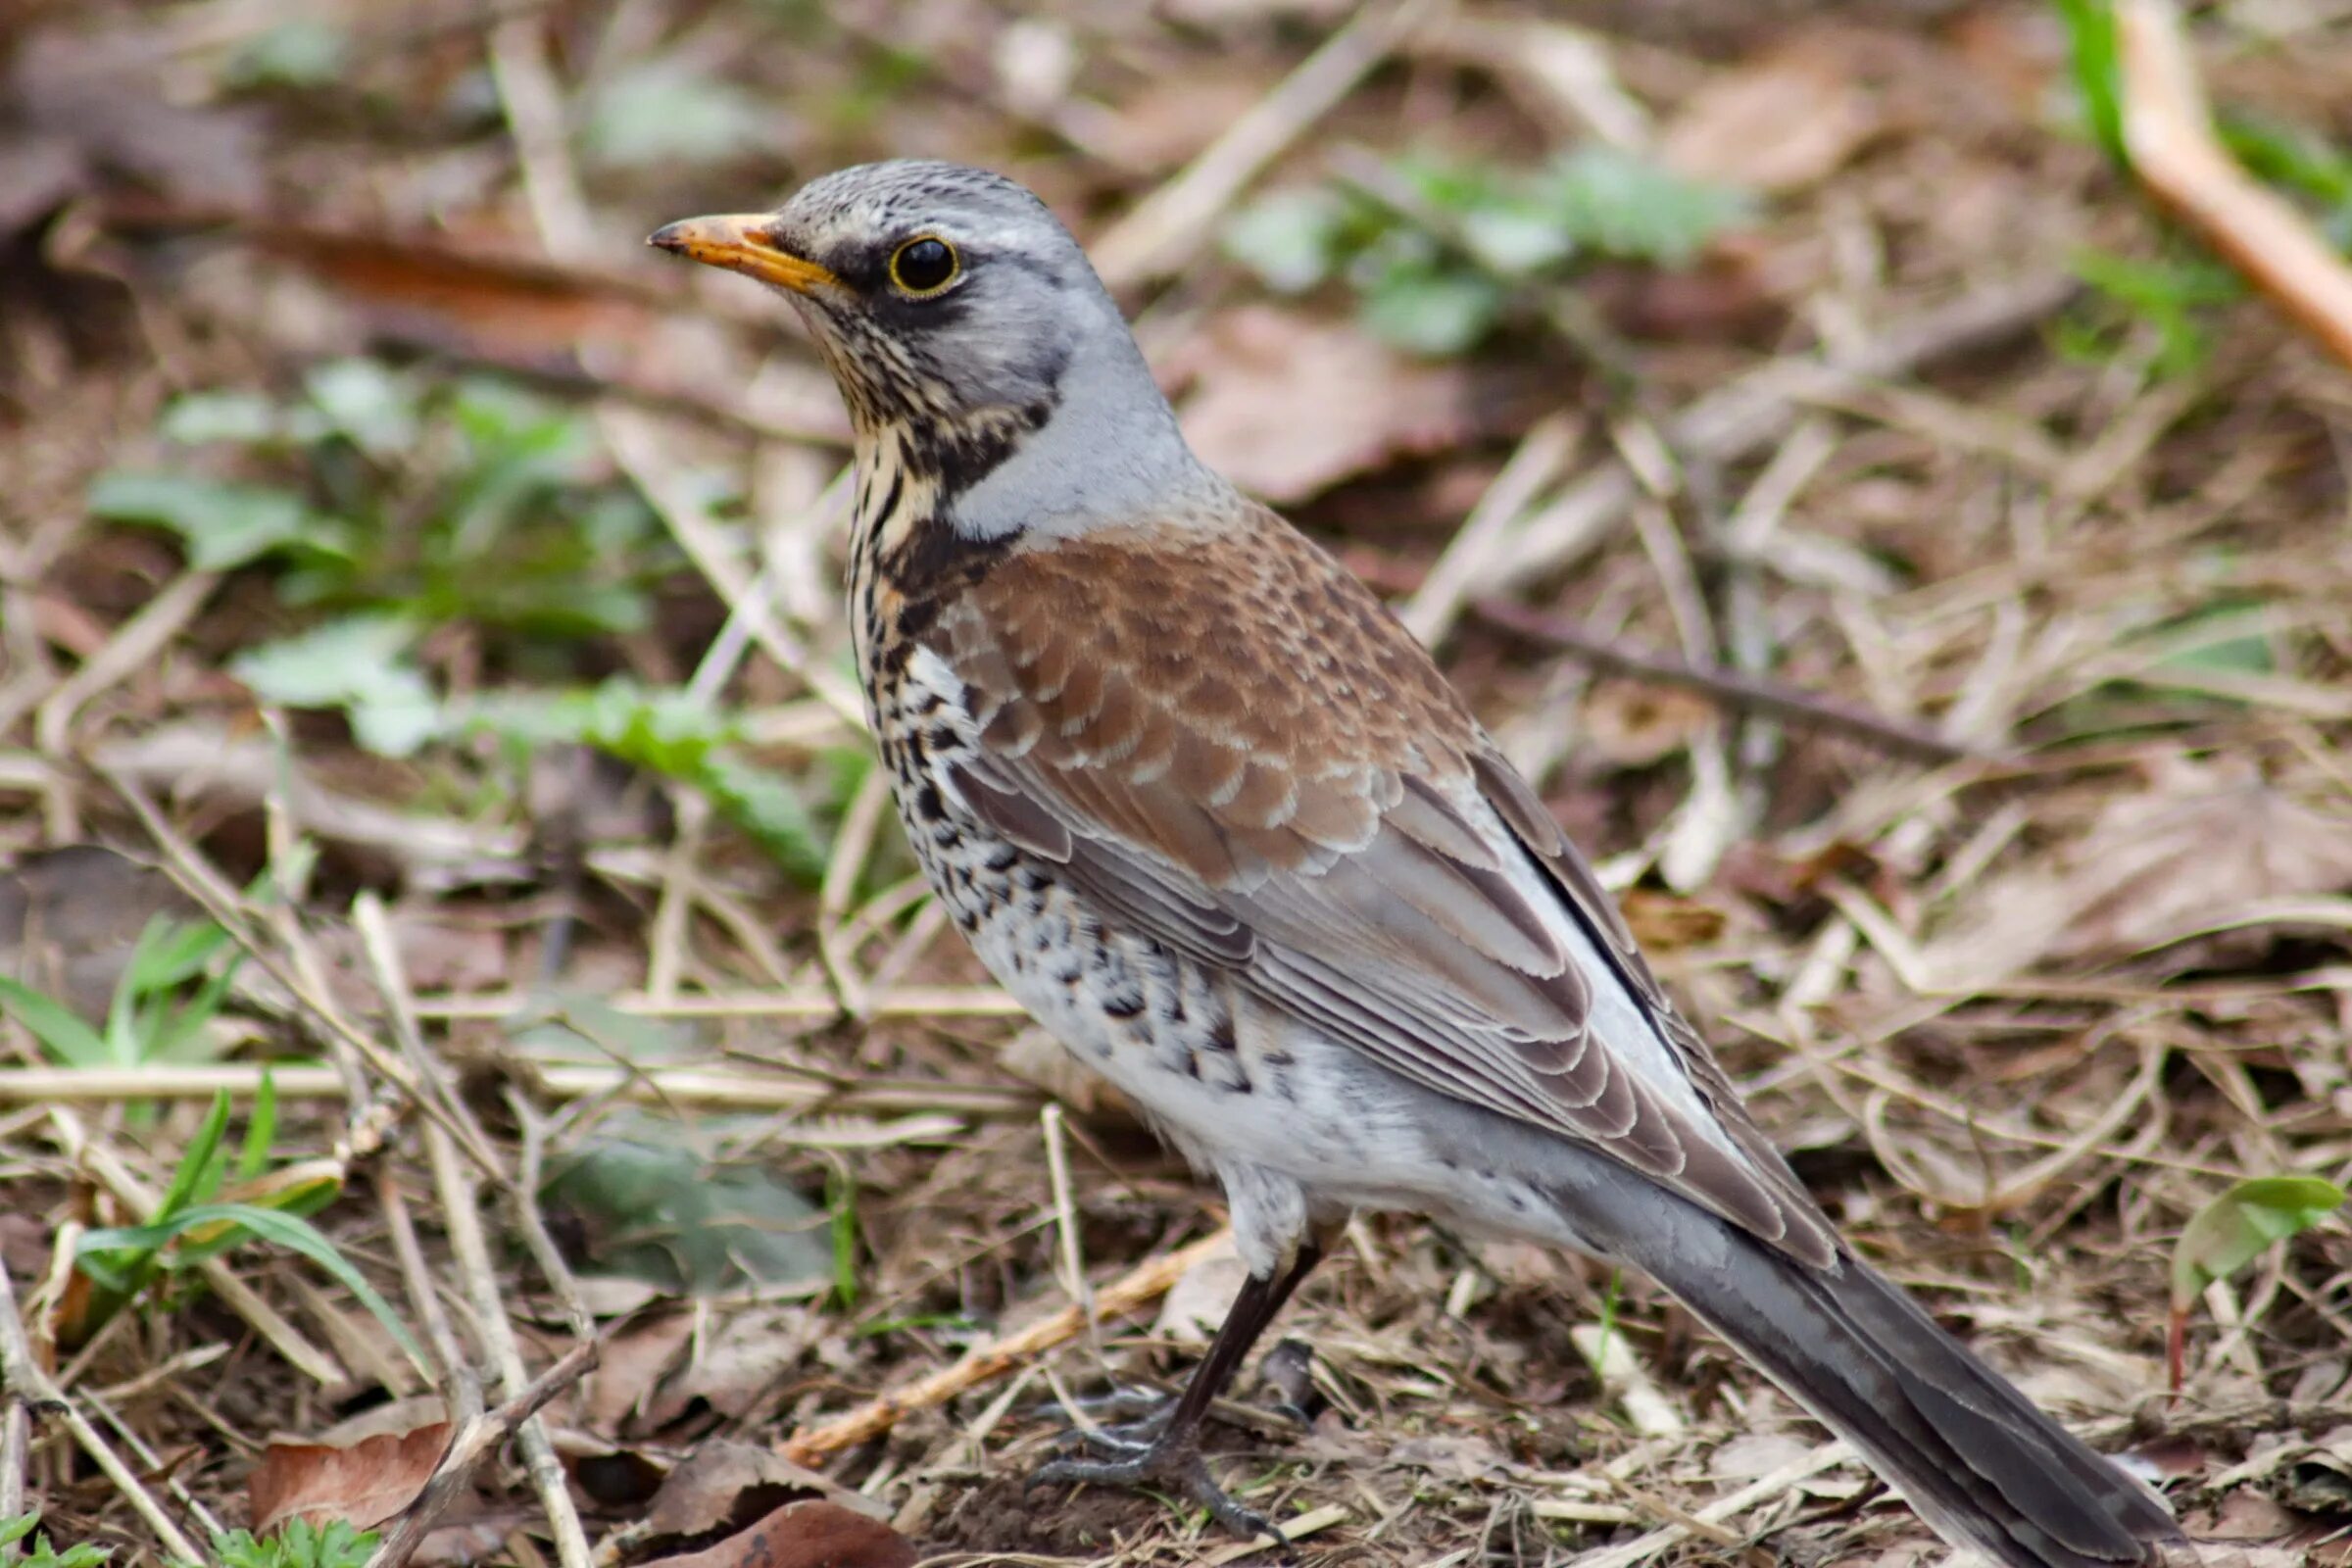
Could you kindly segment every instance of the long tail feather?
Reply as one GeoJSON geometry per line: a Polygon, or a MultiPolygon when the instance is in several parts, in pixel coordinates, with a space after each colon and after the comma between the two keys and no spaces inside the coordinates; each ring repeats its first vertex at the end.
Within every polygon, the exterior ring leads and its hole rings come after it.
{"type": "Polygon", "coordinates": [[[1653,1205],[1644,1225],[1599,1235],[1590,1201],[1573,1203],[1579,1225],[1608,1253],[1642,1268],[1828,1426],[1843,1437],[1946,1538],[2013,1568],[2100,1568],[2164,1562],[2185,1541],[2158,1495],[2077,1440],[1942,1330],[1899,1289],[1850,1255],[1827,1271],[1796,1262],[1706,1211],[1677,1202],[1662,1227],[1653,1205]]]}

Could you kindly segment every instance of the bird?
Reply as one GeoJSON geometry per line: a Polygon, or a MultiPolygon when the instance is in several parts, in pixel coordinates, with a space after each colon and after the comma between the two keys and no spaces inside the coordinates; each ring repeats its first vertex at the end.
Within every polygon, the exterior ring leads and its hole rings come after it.
{"type": "Polygon", "coordinates": [[[794,306],[846,404],[855,437],[849,624],[871,724],[907,837],[937,896],[991,974],[1080,1062],[1113,1084],[1224,1197],[1246,1281],[1189,1383],[1153,1416],[1037,1470],[1032,1479],[1172,1490],[1250,1539],[1280,1532],[1221,1491],[1201,1456],[1202,1419],[1348,1215],[1387,1210],[1572,1250],[1642,1270],[1851,1446],[1945,1539],[2011,1568],[2087,1568],[2194,1559],[2160,1495],[2067,1432],[1855,1253],[1757,1124],[1708,1045],[1664,992],[1590,864],[1402,623],[1331,555],[1195,457],[1125,318],[1070,231],[1022,184],[947,161],[900,160],[843,169],[808,181],[773,212],[690,218],[656,230],[652,246],[768,284],[794,306]]]}

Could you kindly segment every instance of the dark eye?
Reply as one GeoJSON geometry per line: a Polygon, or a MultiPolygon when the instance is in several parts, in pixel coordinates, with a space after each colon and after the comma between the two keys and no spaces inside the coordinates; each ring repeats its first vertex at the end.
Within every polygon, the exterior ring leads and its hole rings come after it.
{"type": "Polygon", "coordinates": [[[956,277],[959,265],[956,253],[949,243],[934,236],[921,236],[902,244],[890,259],[891,280],[907,293],[921,295],[936,293],[956,277]]]}

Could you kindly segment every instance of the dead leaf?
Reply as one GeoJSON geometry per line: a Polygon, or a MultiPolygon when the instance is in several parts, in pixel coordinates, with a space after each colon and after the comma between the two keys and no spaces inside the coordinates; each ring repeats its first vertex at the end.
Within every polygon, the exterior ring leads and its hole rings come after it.
{"type": "Polygon", "coordinates": [[[92,32],[61,24],[25,36],[0,86],[0,137],[8,149],[0,159],[0,234],[41,217],[62,201],[112,176],[131,179],[183,200],[255,204],[264,196],[258,119],[250,111],[175,103],[160,81],[171,49],[153,29],[92,32]]]}
{"type": "Polygon", "coordinates": [[[1604,760],[1622,768],[1648,767],[1685,749],[1719,713],[1717,706],[1698,694],[1643,683],[1606,679],[1593,685],[1582,710],[1590,744],[1604,760]]]}
{"type": "Polygon", "coordinates": [[[1723,909],[1697,900],[1658,890],[1638,887],[1629,889],[1619,898],[1620,910],[1639,945],[1647,953],[1658,955],[1709,944],[1721,936],[1727,921],[1723,909]]]}
{"type": "Polygon", "coordinates": [[[2159,770],[2155,790],[2118,797],[2103,810],[2091,833],[2065,859],[2088,894],[2053,951],[2061,957],[2139,953],[2201,929],[2259,900],[2352,888],[2352,821],[2315,809],[2264,778],[2252,762],[2178,763],[2159,770]]]}
{"type": "Polygon", "coordinates": [[[2076,964],[2124,959],[2225,925],[2270,901],[2337,892],[2352,886],[2352,822],[2321,810],[2265,778],[2250,760],[2194,761],[2175,758],[2151,765],[2149,789],[2113,796],[2080,839],[1974,889],[1965,917],[1921,950],[1923,962],[1937,984],[1959,987],[1992,984],[2043,958],[2076,964]]]}
{"type": "Polygon", "coordinates": [[[795,1366],[819,1335],[822,1326],[806,1306],[781,1304],[751,1309],[722,1320],[706,1338],[696,1357],[670,1374],[643,1403],[645,1430],[664,1430],[702,1405],[727,1418],[744,1417],[774,1383],[795,1366]]]}
{"type": "Polygon", "coordinates": [[[754,1525],[700,1551],[656,1559],[641,1568],[912,1568],[919,1555],[912,1544],[886,1524],[829,1501],[795,1502],[775,1510],[754,1525]]]}
{"type": "Polygon", "coordinates": [[[821,1499],[843,1510],[880,1517],[882,1505],[770,1450],[747,1444],[716,1441],[705,1444],[666,1476],[646,1511],[644,1546],[654,1550],[671,1550],[710,1542],[713,1537],[739,1532],[791,1504],[821,1499]]]}
{"type": "Polygon", "coordinates": [[[378,1435],[346,1446],[313,1443],[271,1443],[247,1483],[253,1531],[260,1536],[296,1517],[318,1526],[340,1518],[363,1532],[383,1523],[408,1506],[423,1489],[448,1446],[454,1428],[445,1420],[398,1434],[378,1435]]]}
{"type": "Polygon", "coordinates": [[[1840,168],[1880,128],[1872,95],[1857,84],[1837,52],[1805,39],[1718,75],[1692,94],[1660,138],[1659,155],[1678,173],[1765,193],[1783,193],[1814,185],[1840,168]]]}
{"type": "Polygon", "coordinates": [[[1258,497],[1277,504],[1303,501],[1340,482],[1400,459],[1454,448],[1475,433],[1468,373],[1459,366],[1417,363],[1352,328],[1263,306],[1248,306],[1213,317],[1188,338],[1173,368],[1193,384],[1180,416],[1185,435],[1204,462],[1258,497]]]}
{"type": "Polygon", "coordinates": [[[663,1376],[677,1364],[693,1335],[694,1317],[690,1312],[662,1312],[630,1323],[608,1338],[601,1347],[599,1365],[590,1381],[580,1419],[589,1431],[602,1435],[614,1435],[639,1412],[663,1376]]]}
{"type": "Polygon", "coordinates": [[[2234,1542],[2268,1543],[2289,1534],[2298,1523],[2290,1512],[2252,1488],[2238,1488],[2224,1498],[2210,1520],[2202,1523],[2196,1532],[2200,1539],[2234,1542]]]}
{"type": "Polygon", "coordinates": [[[447,1400],[438,1393],[398,1397],[369,1407],[306,1437],[274,1432],[270,1439],[272,1444],[348,1448],[369,1439],[403,1436],[448,1419],[447,1400]]]}
{"type": "Polygon", "coordinates": [[[149,920],[160,915],[184,922],[201,912],[166,872],[101,846],[78,843],[27,855],[0,876],[0,972],[63,1002],[91,1024],[103,1024],[118,984],[149,920]]]}

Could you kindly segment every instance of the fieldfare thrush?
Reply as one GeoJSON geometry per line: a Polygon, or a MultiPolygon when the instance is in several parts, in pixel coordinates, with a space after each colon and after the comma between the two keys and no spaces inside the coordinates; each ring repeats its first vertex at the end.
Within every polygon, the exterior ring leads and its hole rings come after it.
{"type": "Polygon", "coordinates": [[[1195,458],[1120,313],[1071,235],[1027,189],[992,173],[939,162],[853,167],[809,183],[777,212],[673,222],[650,243],[780,288],[801,314],[855,423],[856,484],[850,585],[856,659],[905,827],[934,888],[988,968],[1078,1059],[1116,1085],[1226,1197],[1249,1280],[1182,1397],[1106,1457],[1055,1461],[1042,1478],[1173,1487],[1245,1533],[1266,1525],[1219,1492],[1200,1461],[1199,1423],[1256,1337],[1318,1258],[1316,1237],[1353,1209],[1400,1210],[1622,1261],[1645,1272],[1863,1455],[1945,1539],[2020,1568],[2158,1562],[2181,1537],[2158,1496],[2064,1431],[1852,1252],[1749,1115],[1705,1043],[1666,998],[1591,868],[1427,656],[1371,593],[1320,549],[1195,458]]]}

